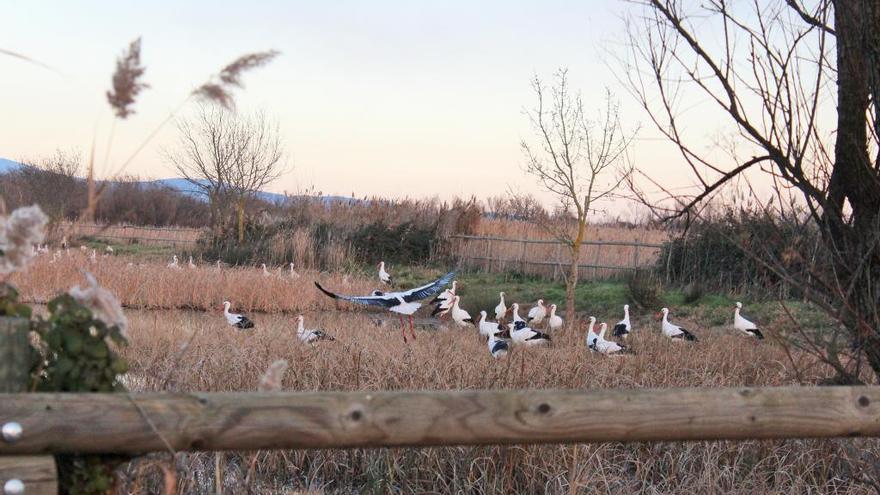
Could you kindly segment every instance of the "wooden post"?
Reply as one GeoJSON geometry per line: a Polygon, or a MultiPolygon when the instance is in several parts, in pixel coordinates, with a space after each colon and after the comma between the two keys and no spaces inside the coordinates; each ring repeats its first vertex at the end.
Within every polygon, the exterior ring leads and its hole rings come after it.
{"type": "Polygon", "coordinates": [[[484,270],[486,272],[491,272],[492,268],[492,263],[491,265],[492,257],[492,239],[486,239],[486,248],[484,270]]]}
{"type": "Polygon", "coordinates": [[[598,266],[600,263],[600,255],[602,244],[596,244],[596,251],[594,259],[593,279],[596,280],[599,278],[598,271],[598,266]]]}
{"type": "MultiPolygon", "coordinates": [[[[30,368],[29,320],[20,318],[0,317],[0,390],[5,394],[20,394],[27,391],[30,368]]],[[[0,487],[6,487],[7,483],[19,482],[27,495],[45,495],[58,493],[56,469],[53,456],[6,456],[0,455],[0,487]]],[[[28,439],[30,432],[29,428],[23,427],[20,439],[0,437],[0,454],[6,446],[13,446],[28,439]]],[[[26,418],[19,414],[4,412],[0,414],[0,427],[13,423],[26,424],[26,418]]]]}
{"type": "Polygon", "coordinates": [[[519,257],[520,265],[520,269],[521,273],[525,274],[525,266],[526,268],[525,260],[526,248],[527,244],[525,240],[522,240],[521,245],[520,255],[519,257]]]}
{"type": "Polygon", "coordinates": [[[562,243],[556,243],[556,252],[554,260],[554,268],[553,279],[554,281],[558,280],[559,274],[560,263],[561,251],[562,243]]]}
{"type": "Polygon", "coordinates": [[[633,270],[634,272],[638,270],[639,266],[639,242],[638,240],[634,243],[633,262],[633,270]]]}

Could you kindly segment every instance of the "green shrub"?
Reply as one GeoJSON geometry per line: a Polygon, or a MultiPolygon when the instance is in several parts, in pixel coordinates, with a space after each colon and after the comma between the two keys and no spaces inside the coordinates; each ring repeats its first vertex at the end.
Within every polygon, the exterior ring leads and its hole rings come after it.
{"type": "Polygon", "coordinates": [[[671,284],[681,287],[696,283],[690,296],[695,297],[704,290],[716,291],[745,292],[757,289],[765,293],[772,291],[790,296],[796,296],[780,277],[759,260],[772,262],[794,272],[807,269],[804,261],[815,258],[816,232],[794,220],[775,217],[760,211],[742,210],[699,220],[689,226],[684,236],[678,237],[664,244],[659,258],[657,271],[664,274],[671,284]]]}
{"type": "Polygon", "coordinates": [[[638,270],[627,279],[628,298],[630,302],[645,309],[651,310],[655,310],[662,305],[661,290],[661,286],[657,276],[649,270],[638,270]]]}

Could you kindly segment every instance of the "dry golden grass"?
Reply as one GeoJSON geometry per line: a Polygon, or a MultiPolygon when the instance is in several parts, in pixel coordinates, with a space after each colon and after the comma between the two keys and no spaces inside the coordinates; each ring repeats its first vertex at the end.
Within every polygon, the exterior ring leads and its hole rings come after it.
{"type": "Polygon", "coordinates": [[[167,263],[141,262],[132,257],[98,255],[93,263],[89,258],[92,250],[74,250],[51,263],[53,254],[43,254],[32,263],[24,273],[16,273],[11,280],[26,301],[45,302],[58,294],[83,281],[83,272],[88,271],[94,274],[100,284],[114,293],[123,305],[130,308],[162,309],[179,308],[214,310],[225,300],[231,301],[235,308],[248,311],[278,312],[303,311],[336,307],[334,302],[316,290],[311,281],[317,280],[329,287],[345,292],[366,294],[376,286],[377,281],[359,278],[354,275],[333,274],[308,270],[298,270],[299,278],[292,278],[286,267],[271,267],[271,276],[265,277],[261,268],[218,268],[214,265],[200,265],[195,268],[188,268],[186,259],[179,260],[179,269],[168,268],[167,263]]]}
{"type": "MultiPolygon", "coordinates": [[[[307,347],[296,342],[292,318],[282,315],[256,315],[256,328],[249,332],[233,331],[220,316],[183,311],[130,311],[131,344],[124,352],[132,367],[126,383],[137,391],[256,391],[261,375],[276,360],[285,359],[290,365],[281,384],[284,391],[349,390],[536,388],[578,389],[686,386],[690,387],[787,385],[798,383],[783,350],[768,341],[757,343],[719,328],[703,332],[697,345],[675,344],[661,337],[654,321],[634,321],[637,329],[631,340],[635,356],[607,358],[586,352],[582,334],[559,337],[553,347],[542,349],[515,349],[506,359],[494,361],[473,331],[419,331],[417,341],[404,345],[394,327],[376,328],[365,314],[307,313],[307,324],[330,331],[338,340],[307,347]]],[[[855,480],[878,476],[871,467],[880,449],[876,440],[805,440],[787,441],[712,442],[403,449],[358,449],[346,451],[265,451],[245,453],[186,453],[175,456],[179,493],[215,493],[215,467],[219,462],[225,493],[293,493],[301,489],[316,493],[701,493],[871,493],[871,487],[855,480]]],[[[126,471],[125,490],[135,493],[155,492],[162,481],[161,471],[133,467],[126,471]]],[[[821,378],[823,368],[809,365],[810,356],[797,355],[810,380],[821,378]]],[[[597,429],[614,417],[596,417],[597,429]]]]}

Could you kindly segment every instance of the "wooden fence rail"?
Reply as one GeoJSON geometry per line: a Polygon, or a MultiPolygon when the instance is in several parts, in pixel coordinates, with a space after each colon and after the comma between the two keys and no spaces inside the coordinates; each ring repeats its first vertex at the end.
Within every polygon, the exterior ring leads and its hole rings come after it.
{"type": "MultiPolygon", "coordinates": [[[[448,238],[457,239],[483,241],[492,241],[531,244],[551,244],[566,245],[562,242],[557,240],[528,239],[507,238],[490,236],[456,235],[452,235],[448,238]]],[[[664,244],[650,243],[646,243],[634,241],[596,241],[584,240],[581,245],[596,245],[607,246],[630,247],[635,246],[649,248],[662,248],[664,244]]]]}
{"type": "Polygon", "coordinates": [[[221,450],[447,446],[458,445],[755,439],[880,436],[880,387],[784,387],[758,388],[535,390],[352,392],[288,393],[0,394],[0,422],[18,421],[24,430],[18,442],[0,442],[0,456],[57,453],[138,453],[173,450],[221,450]]]}

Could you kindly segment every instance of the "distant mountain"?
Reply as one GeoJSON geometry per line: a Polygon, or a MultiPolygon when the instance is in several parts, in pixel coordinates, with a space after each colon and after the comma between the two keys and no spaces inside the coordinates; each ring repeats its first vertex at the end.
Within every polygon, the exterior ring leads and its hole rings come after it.
{"type": "Polygon", "coordinates": [[[0,158],[0,174],[4,174],[13,171],[17,170],[23,166],[23,165],[17,162],[3,158],[0,158]]]}
{"type": "MultiPolygon", "coordinates": [[[[206,200],[205,196],[201,193],[201,189],[187,179],[181,178],[168,178],[146,181],[140,181],[145,186],[164,186],[183,194],[202,200],[206,200]]],[[[289,198],[283,194],[261,191],[257,193],[257,197],[262,200],[270,203],[277,204],[285,201],[289,198]]],[[[18,170],[25,166],[24,164],[4,158],[0,158],[0,175],[18,170]]],[[[317,198],[325,204],[329,204],[341,202],[354,202],[358,203],[364,201],[359,199],[342,196],[321,196],[317,198]]],[[[304,196],[293,196],[293,198],[299,198],[304,196]]]]}

